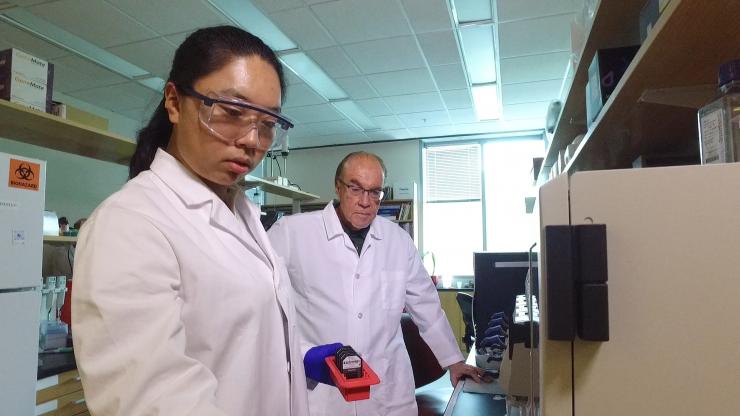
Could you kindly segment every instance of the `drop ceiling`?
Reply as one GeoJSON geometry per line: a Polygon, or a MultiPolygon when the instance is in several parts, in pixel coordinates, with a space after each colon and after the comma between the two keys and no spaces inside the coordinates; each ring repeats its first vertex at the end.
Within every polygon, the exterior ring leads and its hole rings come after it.
{"type": "MultiPolygon", "coordinates": [[[[295,148],[390,140],[469,135],[543,129],[547,103],[559,97],[568,62],[570,46],[570,23],[581,7],[582,0],[492,0],[502,114],[499,120],[477,121],[450,0],[252,0],[253,4],[331,77],[375,124],[377,129],[362,130],[296,75],[288,71],[288,89],[283,111],[297,123],[290,135],[291,147],[295,148]]],[[[18,7],[165,80],[176,47],[192,30],[205,26],[233,23],[233,19],[215,8],[206,0],[12,0],[0,3],[5,7],[18,7]]],[[[6,23],[0,23],[0,50],[15,47],[55,63],[54,90],[142,123],[161,98],[158,93],[77,55],[6,23]]]]}

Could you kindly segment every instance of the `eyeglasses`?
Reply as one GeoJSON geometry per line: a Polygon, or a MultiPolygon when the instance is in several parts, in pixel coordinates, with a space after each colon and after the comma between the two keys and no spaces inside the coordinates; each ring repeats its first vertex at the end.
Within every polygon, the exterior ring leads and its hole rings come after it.
{"type": "Polygon", "coordinates": [[[352,184],[348,184],[342,180],[338,179],[339,182],[345,186],[353,197],[361,197],[366,192],[371,200],[381,200],[384,195],[384,191],[381,189],[365,189],[359,186],[352,184]]]}
{"type": "Polygon", "coordinates": [[[283,116],[269,109],[245,101],[230,97],[210,97],[199,93],[187,87],[178,87],[184,94],[198,99],[202,101],[199,111],[200,122],[217,137],[228,142],[234,142],[248,135],[254,128],[258,132],[258,142],[257,149],[265,151],[270,151],[281,147],[287,139],[287,133],[290,128],[294,127],[293,123],[283,116]]]}

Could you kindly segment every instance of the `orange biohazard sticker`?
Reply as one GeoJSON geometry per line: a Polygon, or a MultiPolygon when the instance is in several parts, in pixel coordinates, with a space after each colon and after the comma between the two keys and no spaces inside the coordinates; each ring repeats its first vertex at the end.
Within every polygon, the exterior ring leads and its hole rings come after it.
{"type": "Polygon", "coordinates": [[[40,164],[10,158],[9,178],[8,187],[37,191],[39,190],[39,179],[41,175],[40,168],[40,164]]]}

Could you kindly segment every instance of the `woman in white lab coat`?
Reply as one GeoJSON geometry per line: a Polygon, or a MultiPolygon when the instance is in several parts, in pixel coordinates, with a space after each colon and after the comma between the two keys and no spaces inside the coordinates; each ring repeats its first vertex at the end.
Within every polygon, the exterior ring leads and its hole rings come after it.
{"type": "Polygon", "coordinates": [[[88,407],[93,415],[116,416],[164,415],[185,416],[299,415],[306,413],[305,378],[296,332],[290,284],[281,261],[276,257],[259,220],[260,212],[235,185],[240,177],[259,165],[268,149],[278,144],[292,124],[279,114],[284,88],[283,73],[275,54],[261,40],[240,29],[226,26],[199,30],[190,35],[177,50],[163,99],[148,125],[139,134],[136,150],[130,165],[130,181],[96,209],[79,238],[75,268],[75,284],[72,298],[74,346],[88,407]]]}

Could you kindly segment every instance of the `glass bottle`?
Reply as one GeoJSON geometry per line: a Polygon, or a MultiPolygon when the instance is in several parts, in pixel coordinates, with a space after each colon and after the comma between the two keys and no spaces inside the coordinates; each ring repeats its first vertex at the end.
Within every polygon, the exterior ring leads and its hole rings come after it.
{"type": "Polygon", "coordinates": [[[719,75],[719,96],[713,101],[701,108],[698,113],[701,161],[702,164],[724,163],[740,161],[740,60],[734,60],[720,66],[719,75]]]}

